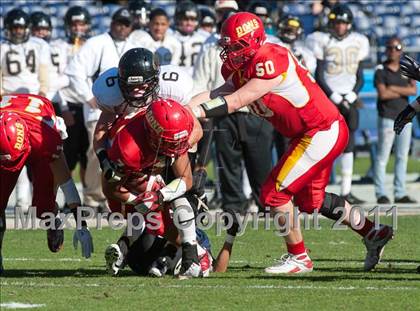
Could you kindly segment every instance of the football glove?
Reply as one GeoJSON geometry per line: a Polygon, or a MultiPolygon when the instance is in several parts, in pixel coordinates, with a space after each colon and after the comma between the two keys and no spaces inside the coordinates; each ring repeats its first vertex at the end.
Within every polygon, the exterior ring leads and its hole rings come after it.
{"type": "Polygon", "coordinates": [[[352,92],[349,93],[344,96],[344,100],[346,100],[349,104],[353,104],[357,99],[358,97],[356,93],[352,91],[352,92]]]}
{"type": "Polygon", "coordinates": [[[104,178],[109,182],[117,182],[121,181],[122,177],[122,175],[118,173],[117,168],[113,162],[108,159],[106,151],[103,149],[99,149],[97,152],[97,156],[99,160],[100,166],[102,170],[104,178]]]}
{"type": "Polygon", "coordinates": [[[420,64],[414,60],[414,59],[407,55],[404,55],[400,60],[400,67],[403,74],[409,78],[419,81],[420,81],[420,64]]]}
{"type": "Polygon", "coordinates": [[[336,92],[334,92],[330,95],[330,99],[334,104],[339,105],[343,100],[344,99],[342,95],[336,92]]]}
{"type": "Polygon", "coordinates": [[[82,253],[82,256],[86,258],[90,258],[92,253],[94,252],[93,242],[91,234],[87,226],[83,226],[81,229],[77,229],[74,233],[73,238],[73,245],[76,250],[78,246],[78,242],[80,241],[82,253]]]}
{"type": "Polygon", "coordinates": [[[394,130],[398,135],[400,134],[407,123],[410,123],[416,114],[416,112],[414,108],[409,105],[407,105],[405,109],[399,113],[394,123],[394,130]]]}

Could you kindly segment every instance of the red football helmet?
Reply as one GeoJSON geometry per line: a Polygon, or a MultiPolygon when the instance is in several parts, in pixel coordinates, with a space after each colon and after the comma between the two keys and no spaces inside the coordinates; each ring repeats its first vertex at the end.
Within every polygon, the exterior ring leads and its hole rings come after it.
{"type": "Polygon", "coordinates": [[[235,70],[239,69],[254,56],[264,42],[266,37],[263,23],[261,19],[254,14],[247,12],[239,12],[227,18],[224,22],[221,29],[221,38],[219,43],[223,49],[220,54],[222,61],[228,65],[231,69],[235,70]]]}
{"type": "Polygon", "coordinates": [[[145,127],[150,139],[149,141],[152,147],[160,154],[171,157],[176,157],[186,152],[190,147],[188,141],[193,129],[194,123],[192,116],[184,107],[174,100],[158,98],[157,100],[153,101],[147,110],[145,117],[145,127]]]}
{"type": "Polygon", "coordinates": [[[31,149],[29,141],[29,134],[26,122],[17,114],[12,112],[5,111],[0,113],[0,167],[7,170],[14,171],[20,170],[23,166],[29,154],[31,149]]]}

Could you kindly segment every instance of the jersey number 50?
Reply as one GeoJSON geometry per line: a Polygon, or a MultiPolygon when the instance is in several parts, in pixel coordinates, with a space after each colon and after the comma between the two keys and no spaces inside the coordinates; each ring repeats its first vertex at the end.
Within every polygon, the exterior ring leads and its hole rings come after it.
{"type": "Polygon", "coordinates": [[[256,64],[256,76],[261,77],[267,74],[272,75],[275,71],[274,65],[272,61],[273,60],[269,60],[263,63],[261,62],[256,64]]]}

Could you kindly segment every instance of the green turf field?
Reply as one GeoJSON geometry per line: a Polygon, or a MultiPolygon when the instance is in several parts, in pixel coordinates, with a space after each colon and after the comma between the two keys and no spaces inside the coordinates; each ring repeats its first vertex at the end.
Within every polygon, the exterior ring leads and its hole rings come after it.
{"type": "MultiPolygon", "coordinates": [[[[181,281],[168,277],[162,279],[142,278],[133,275],[126,269],[121,277],[113,278],[104,274],[103,250],[119,236],[119,232],[108,229],[93,232],[96,251],[90,260],[81,259],[71,246],[72,231],[66,231],[65,249],[57,254],[49,253],[46,243],[45,232],[8,230],[5,237],[3,253],[6,272],[1,279],[1,303],[17,302],[43,305],[39,310],[309,310],[420,310],[420,274],[416,273],[416,268],[420,263],[420,216],[398,217],[398,228],[395,239],[386,247],[383,261],[374,272],[364,273],[362,269],[365,250],[358,236],[350,231],[330,231],[329,221],[321,221],[322,231],[304,231],[306,242],[315,265],[315,272],[299,276],[272,276],[264,273],[263,268],[270,264],[284,252],[285,248],[273,231],[258,231],[248,230],[243,237],[237,239],[230,269],[224,274],[212,274],[210,278],[181,281]]],[[[217,252],[223,239],[210,232],[213,250],[217,252]]]]}

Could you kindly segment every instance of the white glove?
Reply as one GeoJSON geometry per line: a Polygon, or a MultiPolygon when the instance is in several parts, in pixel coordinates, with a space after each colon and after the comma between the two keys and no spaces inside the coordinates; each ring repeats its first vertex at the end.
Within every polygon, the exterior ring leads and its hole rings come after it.
{"type": "Polygon", "coordinates": [[[334,104],[339,105],[343,100],[344,99],[343,96],[336,92],[334,92],[330,95],[330,99],[334,104]]]}
{"type": "Polygon", "coordinates": [[[344,96],[345,101],[346,100],[351,104],[352,104],[356,101],[358,97],[356,93],[352,91],[352,92],[349,93],[344,96]]]}
{"type": "Polygon", "coordinates": [[[85,226],[80,229],[78,229],[74,232],[73,239],[73,245],[75,249],[77,249],[78,241],[80,241],[82,252],[82,256],[86,258],[90,258],[92,253],[94,252],[93,242],[91,234],[89,230],[86,226],[85,226]]]}

